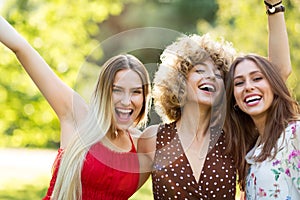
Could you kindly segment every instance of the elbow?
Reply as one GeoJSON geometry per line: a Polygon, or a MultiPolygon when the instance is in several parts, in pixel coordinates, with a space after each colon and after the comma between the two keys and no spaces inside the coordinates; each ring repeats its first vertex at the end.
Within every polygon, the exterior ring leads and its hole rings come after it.
{"type": "Polygon", "coordinates": [[[284,71],[282,75],[285,82],[286,80],[287,82],[287,80],[291,74],[292,72],[292,68],[291,64],[288,64],[285,71],[284,71]]]}
{"type": "Polygon", "coordinates": [[[16,39],[16,41],[9,47],[12,52],[17,55],[20,54],[24,53],[22,52],[27,52],[31,50],[33,48],[30,45],[25,39],[21,38],[20,39],[16,39]]]}
{"type": "Polygon", "coordinates": [[[290,76],[292,72],[292,67],[290,63],[287,71],[287,74],[286,74],[288,78],[290,76]]]}

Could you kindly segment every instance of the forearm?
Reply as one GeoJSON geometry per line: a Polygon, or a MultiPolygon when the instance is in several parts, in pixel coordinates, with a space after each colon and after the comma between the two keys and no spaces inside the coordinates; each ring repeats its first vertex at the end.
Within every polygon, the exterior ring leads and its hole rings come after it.
{"type": "Polygon", "coordinates": [[[147,173],[140,173],[139,181],[138,185],[138,189],[142,187],[146,182],[149,178],[151,173],[149,172],[147,173]]]}
{"type": "Polygon", "coordinates": [[[6,47],[10,49],[15,53],[19,52],[18,51],[19,46],[23,45],[26,42],[8,22],[1,16],[0,17],[0,40],[6,47]]]}
{"type": "MultiPolygon", "coordinates": [[[[47,65],[44,60],[40,56],[31,46],[3,17],[0,17],[0,41],[8,48],[15,53],[19,61],[28,73],[33,79],[33,81],[36,81],[34,75],[33,76],[34,72],[36,66],[47,65]]],[[[37,76],[35,77],[39,77],[41,76],[37,76]]]]}
{"type": "Polygon", "coordinates": [[[279,70],[280,73],[284,80],[287,80],[292,70],[290,57],[290,53],[288,37],[285,20],[284,13],[285,12],[279,12],[268,16],[269,38],[269,43],[268,54],[269,60],[276,64],[278,66],[279,70]]]}
{"type": "Polygon", "coordinates": [[[21,64],[44,96],[57,114],[60,119],[64,117],[73,111],[73,107],[72,106],[74,94],[72,89],[70,88],[59,79],[46,62],[39,54],[3,17],[0,17],[0,40],[5,46],[13,51],[21,64]]]}

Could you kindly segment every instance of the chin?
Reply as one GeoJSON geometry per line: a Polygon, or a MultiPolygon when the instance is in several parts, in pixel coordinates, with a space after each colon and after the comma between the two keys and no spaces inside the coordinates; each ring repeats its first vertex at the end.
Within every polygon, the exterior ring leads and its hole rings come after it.
{"type": "Polygon", "coordinates": [[[122,130],[126,130],[134,124],[130,122],[131,123],[125,123],[127,124],[121,123],[117,123],[117,128],[122,130]]]}
{"type": "Polygon", "coordinates": [[[204,105],[211,106],[215,103],[214,102],[212,99],[206,100],[202,100],[204,99],[198,101],[199,106],[200,105],[204,105]]]}

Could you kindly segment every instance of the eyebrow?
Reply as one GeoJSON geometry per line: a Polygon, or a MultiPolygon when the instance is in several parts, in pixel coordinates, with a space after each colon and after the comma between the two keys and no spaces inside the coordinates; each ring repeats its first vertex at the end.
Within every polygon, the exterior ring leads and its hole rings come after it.
{"type": "MultiPolygon", "coordinates": [[[[124,87],[113,84],[113,88],[114,87],[118,88],[123,89],[123,88],[124,87]]],[[[133,89],[143,89],[143,87],[133,87],[135,88],[130,88],[133,89]]]]}
{"type": "MultiPolygon", "coordinates": [[[[262,75],[262,72],[257,70],[258,71],[254,71],[250,72],[250,76],[251,75],[258,73],[261,73],[262,75]]],[[[235,76],[234,79],[234,80],[240,78],[241,78],[244,76],[242,75],[237,75],[239,76],[235,76]]]]}
{"type": "Polygon", "coordinates": [[[209,67],[210,65],[206,63],[205,64],[205,60],[204,62],[199,62],[194,64],[194,68],[205,67],[209,67]]]}

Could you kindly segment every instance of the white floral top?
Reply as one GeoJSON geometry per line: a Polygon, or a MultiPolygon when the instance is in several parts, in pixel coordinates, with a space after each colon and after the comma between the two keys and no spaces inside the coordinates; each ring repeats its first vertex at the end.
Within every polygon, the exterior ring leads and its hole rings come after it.
{"type": "Polygon", "coordinates": [[[278,140],[277,144],[279,148],[275,159],[268,159],[260,163],[256,163],[253,158],[254,157],[259,155],[262,149],[262,145],[258,145],[260,138],[258,140],[254,148],[247,154],[246,159],[251,166],[248,173],[246,183],[246,200],[269,200],[273,199],[288,200],[300,200],[300,120],[289,124],[285,131],[285,134],[282,134],[278,140]]]}

